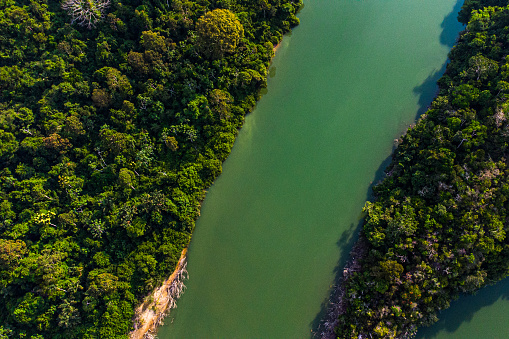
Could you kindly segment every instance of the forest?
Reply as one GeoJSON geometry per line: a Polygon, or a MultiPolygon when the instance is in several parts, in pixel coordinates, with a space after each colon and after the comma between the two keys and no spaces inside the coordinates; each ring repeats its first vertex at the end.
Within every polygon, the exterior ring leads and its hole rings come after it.
{"type": "Polygon", "coordinates": [[[342,297],[339,303],[340,314],[337,320],[336,335],[340,338],[412,338],[420,326],[428,326],[437,321],[438,312],[449,307],[450,302],[462,294],[474,292],[507,276],[509,272],[509,199],[509,2],[497,0],[467,0],[457,18],[466,26],[449,55],[450,61],[442,78],[438,81],[439,92],[426,113],[400,139],[384,179],[373,188],[375,200],[364,204],[365,219],[352,259],[343,272],[342,297]]]}
{"type": "Polygon", "coordinates": [[[302,4],[301,0],[70,0],[0,0],[0,299],[0,338],[126,338],[133,327],[134,309],[147,294],[171,274],[190,239],[206,190],[220,173],[222,163],[228,156],[245,115],[251,111],[266,84],[268,65],[283,34],[299,23],[295,15],[302,4]]]}

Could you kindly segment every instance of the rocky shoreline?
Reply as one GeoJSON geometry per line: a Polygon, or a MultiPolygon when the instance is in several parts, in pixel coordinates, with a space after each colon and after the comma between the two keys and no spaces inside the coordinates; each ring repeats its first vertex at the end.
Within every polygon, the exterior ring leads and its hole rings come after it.
{"type": "Polygon", "coordinates": [[[349,279],[352,273],[360,271],[362,267],[360,263],[361,259],[366,255],[366,241],[361,232],[357,241],[351,250],[349,260],[343,270],[343,275],[333,288],[329,298],[329,301],[326,313],[313,337],[324,339],[328,339],[337,338],[335,330],[338,324],[338,317],[346,312],[347,304],[347,298],[345,295],[344,283],[349,279]]]}

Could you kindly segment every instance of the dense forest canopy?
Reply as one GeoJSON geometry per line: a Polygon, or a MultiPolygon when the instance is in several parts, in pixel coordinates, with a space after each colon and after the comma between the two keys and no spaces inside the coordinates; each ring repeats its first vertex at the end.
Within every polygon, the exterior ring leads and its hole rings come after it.
{"type": "Polygon", "coordinates": [[[408,338],[413,336],[419,326],[433,324],[437,319],[437,312],[448,307],[450,302],[461,293],[469,293],[507,276],[509,272],[509,239],[507,235],[509,227],[509,120],[509,8],[507,1],[466,0],[458,19],[468,25],[450,54],[450,61],[445,74],[439,81],[439,93],[427,112],[401,139],[383,181],[374,188],[376,200],[365,205],[366,216],[356,254],[361,256],[345,270],[343,309],[336,332],[340,338],[408,338]],[[495,5],[508,7],[488,7],[495,5]]]}
{"type": "Polygon", "coordinates": [[[245,115],[252,109],[266,83],[267,69],[275,45],[298,21],[295,14],[301,4],[301,0],[166,0],[162,1],[114,0],[66,0],[62,2],[42,0],[0,0],[0,298],[0,338],[126,338],[132,327],[133,309],[139,301],[173,271],[183,248],[188,244],[205,190],[221,172],[221,165],[228,155],[245,115]]]}

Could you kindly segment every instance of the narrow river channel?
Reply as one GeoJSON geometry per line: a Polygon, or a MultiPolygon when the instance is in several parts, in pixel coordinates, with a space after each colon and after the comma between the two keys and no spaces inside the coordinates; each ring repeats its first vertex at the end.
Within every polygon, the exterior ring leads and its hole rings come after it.
{"type": "Polygon", "coordinates": [[[455,19],[462,0],[308,0],[300,14],[301,24],[291,35],[284,38],[271,67],[268,90],[253,113],[248,115],[231,154],[223,167],[223,173],[207,194],[189,250],[187,290],[158,333],[159,338],[309,338],[319,316],[337,272],[347,258],[371,182],[379,179],[393,148],[393,142],[423,111],[435,95],[435,82],[443,71],[449,51],[462,27],[455,19]]]}

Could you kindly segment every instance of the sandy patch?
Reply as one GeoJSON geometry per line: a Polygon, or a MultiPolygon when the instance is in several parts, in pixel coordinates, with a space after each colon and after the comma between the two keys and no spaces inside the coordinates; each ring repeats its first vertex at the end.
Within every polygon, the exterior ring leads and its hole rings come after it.
{"type": "Polygon", "coordinates": [[[135,309],[134,329],[129,335],[130,339],[154,338],[157,327],[163,324],[163,321],[171,309],[176,307],[176,302],[185,290],[184,280],[188,278],[188,274],[186,269],[187,265],[187,248],[182,251],[179,262],[175,270],[172,274],[161,286],[157,288],[148,296],[147,296],[142,304],[135,309]]]}

